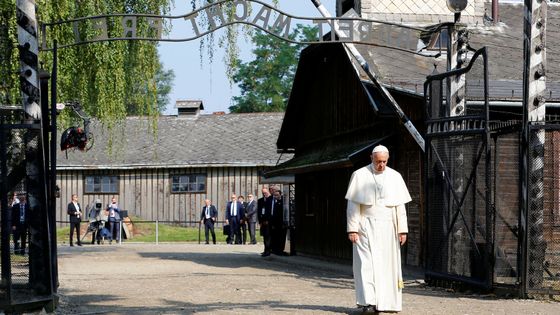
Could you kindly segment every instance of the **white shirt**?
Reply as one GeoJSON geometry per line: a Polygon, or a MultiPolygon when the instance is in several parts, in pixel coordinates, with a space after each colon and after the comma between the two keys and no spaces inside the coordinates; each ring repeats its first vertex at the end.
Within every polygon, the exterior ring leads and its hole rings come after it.
{"type": "Polygon", "coordinates": [[[80,218],[81,212],[81,210],[78,203],[73,201],[72,203],[73,203],[75,208],[77,212],[76,214],[78,218],[79,216],[80,218]]]}

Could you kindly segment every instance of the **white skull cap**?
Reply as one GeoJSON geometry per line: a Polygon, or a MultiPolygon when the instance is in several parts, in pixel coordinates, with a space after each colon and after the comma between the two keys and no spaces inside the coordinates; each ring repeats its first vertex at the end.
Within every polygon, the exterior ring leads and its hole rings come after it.
{"type": "Polygon", "coordinates": [[[372,153],[383,153],[381,152],[389,153],[389,151],[386,146],[381,145],[377,145],[379,146],[374,147],[372,151],[372,153]]]}

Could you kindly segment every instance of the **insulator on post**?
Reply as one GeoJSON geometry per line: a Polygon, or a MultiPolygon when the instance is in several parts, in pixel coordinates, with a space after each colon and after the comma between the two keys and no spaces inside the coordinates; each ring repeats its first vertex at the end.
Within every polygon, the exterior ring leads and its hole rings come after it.
{"type": "Polygon", "coordinates": [[[543,19],[541,18],[539,18],[536,23],[536,27],[539,29],[542,27],[543,23],[543,19]]]}
{"type": "Polygon", "coordinates": [[[544,67],[541,66],[540,68],[535,71],[534,78],[537,80],[544,76],[545,75],[545,71],[544,67]]]}
{"type": "Polygon", "coordinates": [[[30,69],[26,69],[25,71],[20,72],[20,76],[25,77],[30,77],[32,75],[32,71],[30,69]]]}
{"type": "Polygon", "coordinates": [[[541,95],[539,95],[535,97],[533,101],[533,105],[535,106],[539,106],[540,104],[544,103],[544,97],[541,95]]]}
{"type": "Polygon", "coordinates": [[[535,47],[535,51],[536,53],[540,53],[544,48],[544,45],[542,44],[537,45],[535,47]]]}
{"type": "Polygon", "coordinates": [[[18,45],[17,48],[20,50],[24,50],[29,51],[29,50],[31,46],[27,41],[26,43],[22,45],[18,45]]]}

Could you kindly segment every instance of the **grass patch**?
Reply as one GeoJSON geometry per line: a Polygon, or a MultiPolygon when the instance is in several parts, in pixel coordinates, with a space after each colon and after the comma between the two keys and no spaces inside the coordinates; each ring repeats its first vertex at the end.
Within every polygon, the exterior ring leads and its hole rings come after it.
{"type": "MultiPolygon", "coordinates": [[[[166,224],[158,223],[158,242],[199,242],[199,227],[186,227],[175,224],[166,224]]],[[[128,240],[135,242],[156,242],[156,226],[155,222],[138,222],[133,224],[132,237],[128,240]]],[[[63,227],[61,228],[57,228],[57,243],[69,243],[69,227],[63,227]]],[[[226,243],[226,237],[222,232],[222,225],[215,226],[216,241],[222,243],[226,243]]],[[[83,236],[89,224],[86,222],[82,222],[80,230],[81,230],[83,236]]],[[[204,230],[204,226],[201,226],[200,231],[200,241],[205,242],[204,230]]],[[[91,232],[87,236],[84,240],[86,243],[91,241],[91,232]]],[[[257,241],[262,243],[262,238],[257,231],[257,241]]],[[[133,220],[142,221],[137,218],[133,218],[133,220]]],[[[249,234],[247,231],[247,236],[249,239],[249,234]]]]}

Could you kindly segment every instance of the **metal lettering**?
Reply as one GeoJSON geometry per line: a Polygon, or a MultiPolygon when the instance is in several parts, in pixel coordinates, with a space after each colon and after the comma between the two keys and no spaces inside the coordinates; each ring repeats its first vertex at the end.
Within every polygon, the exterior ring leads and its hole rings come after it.
{"type": "Polygon", "coordinates": [[[207,15],[208,21],[210,24],[210,28],[215,30],[218,26],[215,21],[216,20],[213,19],[217,17],[220,21],[220,26],[227,23],[226,22],[221,7],[217,5],[218,6],[209,7],[205,9],[205,11],[207,15]]]}
{"type": "MultiPolygon", "coordinates": [[[[225,25],[240,23],[247,24],[262,29],[275,36],[293,42],[292,35],[292,23],[297,23],[292,19],[300,19],[277,11],[272,7],[259,2],[262,6],[257,9],[250,6],[257,1],[247,0],[232,0],[230,1],[217,1],[181,17],[186,21],[190,21],[192,28],[189,36],[179,40],[168,38],[162,38],[164,21],[172,21],[178,17],[164,16],[127,14],[116,18],[116,23],[121,23],[123,28],[122,36],[111,34],[108,30],[110,21],[114,19],[113,15],[85,17],[70,21],[60,21],[53,23],[44,23],[41,30],[43,39],[41,50],[49,50],[47,40],[47,29],[67,27],[60,32],[72,31],[74,36],[74,42],[60,43],[59,48],[94,42],[109,40],[131,40],[190,41],[215,30],[225,25]],[[234,10],[231,15],[224,15],[223,4],[234,10]],[[145,22],[148,28],[137,28],[145,22]],[[202,29],[204,20],[209,27],[202,29]]],[[[417,27],[409,28],[404,25],[389,25],[382,22],[373,22],[356,17],[351,19],[330,17],[326,19],[303,19],[318,28],[318,39],[311,41],[317,43],[324,42],[324,34],[331,33],[329,41],[349,42],[360,42],[385,46],[390,48],[405,49],[415,53],[417,39],[416,35],[430,30],[417,27]]]]}
{"type": "Polygon", "coordinates": [[[195,19],[198,15],[198,13],[193,13],[183,18],[186,20],[190,20],[193,30],[198,38],[199,35],[200,37],[200,34],[197,23],[196,23],[195,19]]]}
{"type": "Polygon", "coordinates": [[[160,18],[150,17],[146,17],[147,21],[148,27],[155,30],[157,39],[161,39],[162,33],[162,19],[160,18]]]}
{"type": "Polygon", "coordinates": [[[92,19],[92,26],[94,30],[99,31],[100,31],[100,34],[94,37],[94,40],[105,40],[108,38],[107,29],[107,25],[106,20],[107,19],[103,18],[92,19]]]}
{"type": "Polygon", "coordinates": [[[78,25],[78,21],[74,21],[73,24],[73,30],[75,42],[77,43],[81,42],[80,34],[79,32],[78,25]]]}
{"type": "Polygon", "coordinates": [[[289,34],[291,22],[291,17],[286,16],[279,14],[272,27],[270,27],[270,30],[279,35],[281,34],[283,29],[284,30],[284,34],[280,36],[283,36],[285,38],[289,38],[289,34]],[[284,17],[285,19],[282,18],[284,17]]]}
{"type": "Polygon", "coordinates": [[[324,34],[322,25],[324,24],[328,24],[328,21],[322,20],[312,20],[313,23],[318,25],[318,39],[321,43],[323,40],[324,34]]]}
{"type": "Polygon", "coordinates": [[[352,41],[353,39],[353,21],[351,20],[340,20],[339,23],[339,32],[340,30],[339,36],[339,40],[342,41],[352,41]]]}
{"type": "Polygon", "coordinates": [[[122,37],[130,37],[134,38],[136,37],[136,33],[137,17],[135,16],[126,16],[122,18],[121,23],[123,28],[123,32],[122,37]],[[130,26],[128,26],[128,22],[130,22],[130,26]],[[130,34],[130,36],[127,35],[130,34]]]}
{"type": "Polygon", "coordinates": [[[247,2],[242,0],[237,0],[233,2],[233,6],[235,10],[233,17],[236,21],[243,21],[247,19],[249,11],[247,6],[247,2]],[[238,13],[238,6],[241,5],[243,9],[243,15],[239,16],[238,13]]]}
{"type": "Polygon", "coordinates": [[[263,6],[259,12],[257,14],[251,23],[258,26],[257,23],[260,20],[264,21],[263,22],[263,28],[265,28],[266,29],[268,25],[270,16],[271,14],[271,9],[267,7],[263,6]]]}
{"type": "Polygon", "coordinates": [[[369,42],[373,41],[372,30],[372,23],[370,22],[363,22],[363,21],[358,24],[359,40],[359,41],[364,42],[369,42]]]}

